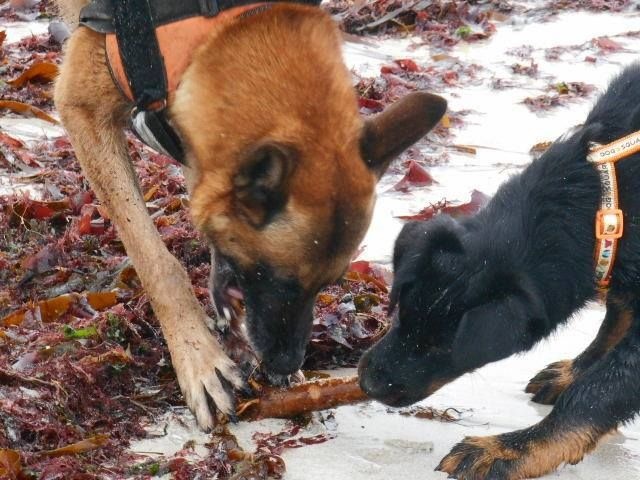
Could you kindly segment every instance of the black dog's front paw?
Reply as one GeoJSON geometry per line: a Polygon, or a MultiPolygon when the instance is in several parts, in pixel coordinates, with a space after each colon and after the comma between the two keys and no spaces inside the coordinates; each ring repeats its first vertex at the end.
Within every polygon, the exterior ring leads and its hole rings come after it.
{"type": "Polygon", "coordinates": [[[520,454],[516,451],[504,446],[499,436],[491,436],[487,437],[467,437],[461,442],[455,445],[449,454],[442,459],[436,470],[449,474],[449,478],[461,480],[516,480],[524,477],[518,476],[518,468],[520,454]]]}
{"type": "Polygon", "coordinates": [[[575,375],[573,367],[573,362],[570,360],[562,360],[551,364],[536,374],[529,382],[524,392],[534,394],[532,401],[540,404],[549,405],[553,405],[562,392],[564,392],[575,379],[575,375]]]}
{"type": "Polygon", "coordinates": [[[436,470],[448,473],[450,478],[461,480],[521,480],[540,477],[553,471],[563,464],[576,464],[590,451],[594,448],[602,434],[590,426],[572,427],[559,420],[549,421],[545,419],[539,423],[525,429],[494,436],[482,437],[468,437],[453,447],[450,453],[442,459],[436,470]]]}

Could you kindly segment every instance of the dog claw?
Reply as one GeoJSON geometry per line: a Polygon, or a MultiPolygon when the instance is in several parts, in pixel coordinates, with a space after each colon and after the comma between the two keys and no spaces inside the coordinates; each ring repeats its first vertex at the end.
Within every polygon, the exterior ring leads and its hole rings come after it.
{"type": "Polygon", "coordinates": [[[234,389],[244,385],[238,369],[234,362],[223,352],[221,347],[209,332],[204,321],[195,323],[193,328],[186,328],[181,331],[181,336],[172,339],[179,348],[170,348],[175,372],[187,405],[196,417],[198,425],[205,431],[215,427],[216,421],[215,411],[232,416],[235,412],[235,400],[234,389]]]}
{"type": "Polygon", "coordinates": [[[539,372],[530,380],[525,389],[526,393],[533,394],[532,401],[540,404],[551,405],[555,403],[557,399],[568,387],[573,381],[575,376],[572,361],[568,360],[556,362],[549,365],[539,372]]]}
{"type": "Polygon", "coordinates": [[[251,387],[245,383],[242,387],[238,388],[237,390],[240,395],[244,397],[251,398],[255,395],[255,393],[251,387]]]}

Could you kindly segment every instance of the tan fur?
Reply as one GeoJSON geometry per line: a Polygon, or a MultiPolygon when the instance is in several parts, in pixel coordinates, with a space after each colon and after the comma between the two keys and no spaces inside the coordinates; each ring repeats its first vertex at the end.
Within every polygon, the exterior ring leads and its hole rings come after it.
{"type": "Polygon", "coordinates": [[[469,478],[476,480],[485,479],[493,463],[498,460],[516,460],[518,457],[518,453],[504,447],[496,436],[489,436],[487,437],[466,437],[457,447],[461,447],[456,453],[447,455],[438,466],[438,470],[451,474],[455,473],[460,463],[471,453],[475,453],[473,462],[466,471],[473,474],[469,478]]]}
{"type": "Polygon", "coordinates": [[[585,455],[595,449],[602,436],[590,428],[586,427],[582,429],[559,433],[553,437],[531,442],[526,453],[520,460],[516,471],[511,478],[514,480],[540,477],[555,470],[563,464],[576,464],[582,460],[585,455]]]}
{"type": "Polygon", "coordinates": [[[86,29],[78,29],[69,41],[65,60],[56,86],[55,101],[75,148],[78,159],[97,196],[108,210],[109,216],[116,226],[160,322],[185,399],[204,428],[213,427],[214,419],[209,410],[205,390],[210,393],[222,411],[231,411],[231,400],[216,392],[224,392],[219,380],[209,366],[214,365],[235,385],[241,385],[233,364],[226,356],[206,327],[207,316],[195,297],[188,276],[177,260],[168,252],[146,210],[126,148],[123,127],[128,107],[112,81],[104,61],[101,36],[86,29]]]}
{"type": "MultiPolygon", "coordinates": [[[[609,309],[596,337],[581,355],[596,361],[617,345],[626,334],[630,327],[633,319],[633,312],[629,306],[629,299],[621,298],[609,299],[617,307],[609,309]]],[[[549,365],[533,377],[525,388],[526,393],[537,394],[545,388],[544,395],[540,395],[536,400],[538,403],[549,404],[554,404],[560,394],[565,391],[582,372],[574,364],[575,360],[562,360],[549,365]]]]}
{"type": "Polygon", "coordinates": [[[305,287],[319,286],[340,274],[347,258],[360,241],[372,212],[375,177],[358,158],[360,133],[364,125],[356,109],[357,102],[348,71],[341,61],[339,34],[331,20],[321,11],[298,6],[272,6],[273,15],[259,18],[255,17],[230,25],[223,35],[215,35],[195,54],[193,65],[185,74],[172,111],[193,151],[202,175],[192,194],[192,210],[195,224],[209,232],[220,250],[248,263],[261,254],[270,259],[278,259],[277,273],[283,276],[291,275],[300,279],[305,287]],[[300,156],[291,180],[291,198],[284,216],[258,234],[234,212],[232,174],[237,156],[265,137],[273,141],[291,146],[300,156]],[[353,232],[351,245],[330,260],[318,228],[330,225],[334,209],[339,205],[352,211],[348,216],[357,219],[356,225],[344,225],[344,230],[353,232]],[[287,44],[304,44],[314,46],[302,59],[295,49],[281,48],[287,44]],[[216,125],[216,135],[195,135],[202,124],[216,125]],[[244,41],[248,31],[260,39],[260,50],[244,41]],[[303,249],[313,235],[318,235],[317,248],[310,251],[303,249]],[[322,271],[311,266],[331,260],[322,271]],[[272,83],[272,78],[288,78],[290,82],[272,83]],[[255,72],[248,73],[244,65],[256,65],[255,72]],[[289,25],[285,31],[279,27],[282,23],[289,25]],[[210,50],[216,50],[216,56],[207,55],[210,50]]]}
{"type": "MultiPolygon", "coordinates": [[[[168,107],[190,154],[185,175],[192,194],[192,212],[196,225],[208,235],[218,250],[243,265],[267,259],[279,275],[296,277],[310,292],[341,274],[368,227],[374,200],[375,175],[367,168],[358,148],[364,122],[359,117],[350,75],[341,61],[339,31],[327,15],[316,8],[293,5],[277,5],[257,17],[221,22],[194,57],[168,107]],[[233,193],[233,180],[249,148],[266,139],[289,145],[297,154],[285,213],[262,229],[253,228],[240,217],[233,193]],[[345,219],[337,252],[332,244],[332,220],[338,210],[345,219]],[[301,44],[310,45],[303,59],[300,55],[301,44]]],[[[185,400],[203,428],[213,427],[214,419],[208,407],[208,394],[223,412],[232,412],[232,401],[215,372],[216,368],[235,387],[242,383],[236,368],[207,329],[209,320],[194,294],[186,271],[167,250],[148,215],[127,151],[123,128],[131,107],[116,88],[105,63],[104,37],[85,28],[77,28],[67,44],[66,57],[55,89],[55,102],[85,174],[116,227],[159,319],[185,400]]],[[[61,0],[60,9],[70,19],[76,19],[83,1],[61,0]]]]}
{"type": "MultiPolygon", "coordinates": [[[[506,447],[500,436],[468,437],[454,447],[453,451],[441,461],[438,470],[449,474],[454,478],[461,478],[479,480],[489,480],[492,466],[497,462],[501,462],[506,470],[506,476],[500,478],[504,480],[521,480],[540,477],[555,470],[563,464],[575,464],[596,447],[598,442],[603,436],[588,428],[549,434],[531,440],[517,450],[506,447]],[[462,471],[457,471],[462,464],[467,465],[462,471]]],[[[531,436],[535,437],[536,429],[544,425],[544,419],[540,424],[530,428],[531,436]]]]}
{"type": "Polygon", "coordinates": [[[79,15],[80,11],[82,7],[90,2],[87,0],[58,0],[56,4],[60,15],[69,26],[73,29],[77,27],[79,15]]]}
{"type": "Polygon", "coordinates": [[[551,401],[556,399],[575,379],[572,360],[562,360],[551,364],[538,373],[528,384],[525,390],[526,393],[536,394],[544,388],[549,387],[546,397],[551,401]]]}

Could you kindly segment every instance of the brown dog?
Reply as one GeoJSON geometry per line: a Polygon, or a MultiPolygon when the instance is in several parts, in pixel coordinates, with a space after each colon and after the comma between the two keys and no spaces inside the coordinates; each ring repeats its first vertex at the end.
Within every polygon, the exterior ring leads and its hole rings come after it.
{"type": "MultiPolygon", "coordinates": [[[[204,43],[192,52],[188,66],[168,104],[169,115],[184,144],[189,168],[185,169],[191,196],[192,216],[197,227],[208,236],[216,256],[213,276],[215,304],[229,316],[226,289],[232,287],[243,290],[248,333],[265,371],[283,375],[298,371],[311,330],[313,302],[320,288],[341,276],[369,225],[374,202],[376,181],[395,156],[427,133],[439,120],[447,107],[443,99],[424,93],[412,94],[368,122],[359,117],[351,76],[341,60],[341,35],[329,16],[316,7],[283,2],[252,16],[227,17],[214,24],[204,43]]],[[[243,383],[232,361],[227,357],[207,326],[209,319],[194,295],[186,272],[165,247],[146,210],[128,154],[123,130],[132,106],[116,86],[105,61],[105,36],[80,26],[68,41],[65,60],[56,86],[55,101],[87,178],[114,222],[159,319],[186,402],[203,428],[211,427],[215,420],[208,406],[208,394],[221,412],[233,412],[232,396],[225,383],[238,387],[243,383]]],[[[61,10],[77,21],[83,0],[61,0],[61,10]]]]}

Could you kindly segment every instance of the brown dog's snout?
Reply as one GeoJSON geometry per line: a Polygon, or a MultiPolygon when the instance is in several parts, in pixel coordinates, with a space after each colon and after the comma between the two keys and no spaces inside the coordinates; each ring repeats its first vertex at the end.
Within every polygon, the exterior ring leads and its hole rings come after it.
{"type": "Polygon", "coordinates": [[[310,338],[313,324],[313,310],[316,292],[306,290],[295,278],[278,276],[270,266],[261,265],[252,271],[239,274],[239,285],[244,294],[246,313],[245,323],[249,337],[265,373],[288,375],[296,372],[302,365],[306,348],[310,338]]]}
{"type": "Polygon", "coordinates": [[[298,371],[302,365],[304,358],[305,349],[303,348],[292,351],[282,351],[272,354],[268,354],[264,356],[263,367],[269,372],[281,375],[290,375],[298,371]]]}

